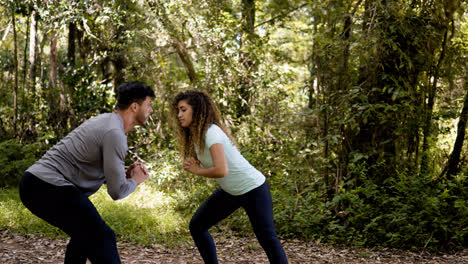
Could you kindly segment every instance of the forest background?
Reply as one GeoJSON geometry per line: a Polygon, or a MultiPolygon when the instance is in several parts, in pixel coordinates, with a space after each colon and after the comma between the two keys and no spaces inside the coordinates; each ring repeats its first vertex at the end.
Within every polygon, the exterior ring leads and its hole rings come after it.
{"type": "MultiPolygon", "coordinates": [[[[113,110],[116,86],[128,80],[141,80],[152,86],[156,93],[154,112],[147,126],[138,128],[127,136],[130,148],[127,163],[144,160],[151,172],[151,177],[136,193],[122,201],[112,202],[102,190],[91,198],[120,239],[145,244],[160,242],[171,244],[189,240],[187,224],[195,209],[217,187],[213,181],[190,175],[182,170],[170,125],[169,106],[175,93],[188,89],[203,89],[215,99],[244,156],[266,176],[271,186],[276,226],[280,236],[359,246],[439,250],[466,248],[468,209],[468,148],[465,137],[468,116],[467,61],[468,41],[467,2],[459,0],[404,1],[376,0],[227,0],[223,1],[137,0],[89,1],[65,0],[33,1],[0,0],[0,228],[23,233],[41,233],[54,236],[64,234],[30,214],[19,202],[17,186],[24,170],[38,159],[50,147],[83,121],[97,114],[113,110]]],[[[242,235],[251,232],[246,215],[241,210],[214,229],[220,234],[242,235]]]]}

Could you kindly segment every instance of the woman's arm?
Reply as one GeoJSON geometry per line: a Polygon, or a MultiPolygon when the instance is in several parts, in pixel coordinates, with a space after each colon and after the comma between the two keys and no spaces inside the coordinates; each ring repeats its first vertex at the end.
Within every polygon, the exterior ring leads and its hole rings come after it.
{"type": "Polygon", "coordinates": [[[228,172],[228,168],[224,150],[222,144],[218,143],[212,145],[209,149],[212,159],[213,163],[213,167],[207,168],[201,168],[199,161],[193,158],[189,158],[184,160],[183,166],[185,170],[197,175],[206,177],[211,178],[221,178],[226,176],[228,172]]]}

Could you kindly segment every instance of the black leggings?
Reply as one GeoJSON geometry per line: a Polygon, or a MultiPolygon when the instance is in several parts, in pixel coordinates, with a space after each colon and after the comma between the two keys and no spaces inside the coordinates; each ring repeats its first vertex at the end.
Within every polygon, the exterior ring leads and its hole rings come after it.
{"type": "Polygon", "coordinates": [[[205,263],[218,263],[214,241],[208,231],[208,229],[227,217],[242,206],[245,209],[253,228],[253,230],[259,242],[265,251],[270,263],[281,264],[287,263],[287,259],[284,251],[276,233],[273,220],[272,201],[269,187],[266,181],[262,185],[242,195],[236,196],[231,195],[220,188],[215,191],[198,209],[192,218],[189,228],[195,243],[205,263]]]}
{"type": "Polygon", "coordinates": [[[23,203],[32,213],[67,233],[70,237],[65,256],[65,264],[85,264],[88,258],[92,263],[115,264],[121,263],[116,244],[115,232],[104,222],[94,206],[88,198],[79,189],[74,186],[56,186],[43,181],[29,172],[25,172],[21,181],[19,190],[21,199],[23,203]]]}

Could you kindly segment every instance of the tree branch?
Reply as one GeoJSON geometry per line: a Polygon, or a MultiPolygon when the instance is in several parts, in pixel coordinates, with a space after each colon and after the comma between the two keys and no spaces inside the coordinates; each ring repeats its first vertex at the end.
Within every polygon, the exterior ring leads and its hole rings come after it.
{"type": "Polygon", "coordinates": [[[281,13],[278,15],[266,21],[264,21],[256,25],[255,24],[255,28],[261,26],[261,25],[273,22],[278,19],[281,18],[288,16],[288,15],[297,10],[304,7],[305,6],[309,4],[307,3],[306,3],[299,6],[288,10],[288,11],[281,13]]]}

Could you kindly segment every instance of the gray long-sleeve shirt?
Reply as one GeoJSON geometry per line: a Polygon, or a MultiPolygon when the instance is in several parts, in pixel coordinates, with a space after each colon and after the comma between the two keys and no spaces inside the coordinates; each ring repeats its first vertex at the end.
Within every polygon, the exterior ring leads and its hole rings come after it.
{"type": "Polygon", "coordinates": [[[107,184],[108,193],[114,200],[121,199],[127,196],[135,190],[137,183],[132,179],[126,179],[124,161],[128,148],[126,135],[124,131],[123,122],[122,118],[117,113],[105,113],[97,116],[86,121],[71,132],[43,155],[43,157],[26,170],[46,182],[58,186],[74,185],[83,191],[88,196],[94,193],[101,187],[104,182],[107,184]]]}

